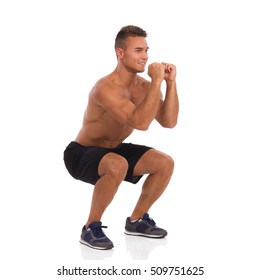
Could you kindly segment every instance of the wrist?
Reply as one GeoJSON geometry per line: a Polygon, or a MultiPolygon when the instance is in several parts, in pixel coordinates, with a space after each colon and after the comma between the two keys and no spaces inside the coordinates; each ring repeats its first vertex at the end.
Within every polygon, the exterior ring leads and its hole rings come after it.
{"type": "Polygon", "coordinates": [[[156,86],[159,86],[160,87],[163,80],[161,79],[152,79],[151,81],[151,85],[152,84],[156,86]]]}
{"type": "Polygon", "coordinates": [[[167,87],[174,86],[176,86],[176,80],[175,79],[173,80],[165,80],[166,82],[167,87]]]}

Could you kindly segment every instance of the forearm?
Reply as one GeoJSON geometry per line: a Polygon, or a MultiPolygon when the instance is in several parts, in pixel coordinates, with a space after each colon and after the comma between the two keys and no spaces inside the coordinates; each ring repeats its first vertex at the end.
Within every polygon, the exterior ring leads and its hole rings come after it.
{"type": "Polygon", "coordinates": [[[160,99],[161,81],[152,81],[150,85],[149,89],[142,103],[137,106],[133,113],[132,118],[133,123],[135,123],[135,128],[142,130],[147,130],[150,124],[155,118],[158,111],[159,103],[160,103],[160,99]]]}
{"type": "Polygon", "coordinates": [[[157,121],[164,127],[171,128],[175,126],[177,122],[179,110],[179,103],[177,91],[176,81],[172,81],[168,81],[166,84],[166,92],[164,101],[163,101],[157,116],[157,121]]]}

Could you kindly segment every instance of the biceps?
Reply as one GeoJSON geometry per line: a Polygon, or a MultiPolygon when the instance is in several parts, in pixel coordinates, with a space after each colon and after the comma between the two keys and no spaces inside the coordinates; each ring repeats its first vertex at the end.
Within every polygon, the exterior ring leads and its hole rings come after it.
{"type": "Polygon", "coordinates": [[[123,124],[127,124],[129,125],[131,118],[135,109],[135,105],[132,102],[125,98],[121,98],[109,97],[108,98],[104,98],[99,101],[99,105],[104,109],[109,116],[114,119],[114,120],[123,124]]]}
{"type": "Polygon", "coordinates": [[[123,103],[119,103],[113,106],[111,106],[105,107],[106,112],[114,119],[118,122],[122,123],[123,124],[130,125],[131,118],[135,109],[135,105],[133,103],[129,102],[121,102],[123,103]]]}

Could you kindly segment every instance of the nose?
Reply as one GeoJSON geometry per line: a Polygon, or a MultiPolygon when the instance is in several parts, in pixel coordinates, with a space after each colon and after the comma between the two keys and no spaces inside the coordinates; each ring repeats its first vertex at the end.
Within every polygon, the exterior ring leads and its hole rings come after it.
{"type": "Polygon", "coordinates": [[[147,52],[143,52],[142,54],[142,58],[143,60],[147,60],[148,59],[148,55],[147,52]]]}

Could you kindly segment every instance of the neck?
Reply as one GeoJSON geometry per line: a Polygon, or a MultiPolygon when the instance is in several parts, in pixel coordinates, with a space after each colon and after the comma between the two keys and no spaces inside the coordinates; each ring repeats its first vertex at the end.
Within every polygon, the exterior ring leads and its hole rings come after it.
{"type": "Polygon", "coordinates": [[[137,73],[131,72],[129,71],[125,68],[119,67],[119,65],[117,65],[116,69],[114,70],[116,81],[117,79],[118,83],[122,85],[122,86],[129,87],[136,83],[136,80],[138,76],[137,73]]]}

